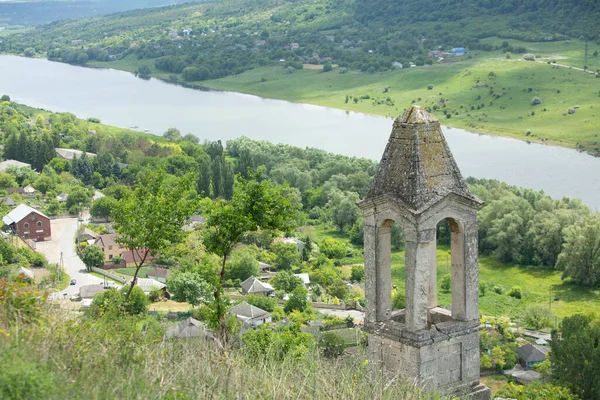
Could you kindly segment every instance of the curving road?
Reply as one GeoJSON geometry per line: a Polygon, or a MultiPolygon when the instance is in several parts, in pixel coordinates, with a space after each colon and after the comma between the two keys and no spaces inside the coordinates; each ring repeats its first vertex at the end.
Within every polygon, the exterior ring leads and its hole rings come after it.
{"type": "Polygon", "coordinates": [[[61,299],[65,298],[65,293],[67,298],[74,294],[78,294],[81,286],[102,283],[103,280],[88,273],[84,264],[75,252],[75,237],[78,226],[77,218],[63,218],[51,220],[52,238],[50,241],[36,243],[36,250],[45,255],[49,263],[59,263],[62,251],[63,262],[66,272],[72,279],[76,279],[76,285],[71,285],[61,292],[53,293],[51,297],[57,299],[61,299]]]}

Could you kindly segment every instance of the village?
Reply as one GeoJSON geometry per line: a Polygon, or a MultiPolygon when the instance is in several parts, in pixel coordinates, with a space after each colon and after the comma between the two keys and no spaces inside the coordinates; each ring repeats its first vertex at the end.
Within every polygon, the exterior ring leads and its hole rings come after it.
{"type": "MultiPolygon", "coordinates": [[[[180,294],[173,272],[183,267],[159,253],[150,254],[147,249],[128,249],[114,228],[106,202],[117,200],[96,189],[86,188],[83,196],[76,190],[39,192],[40,183],[30,165],[16,160],[0,161],[0,173],[17,178],[29,174],[29,179],[22,179],[23,187],[4,187],[6,195],[1,201],[4,212],[3,245],[27,250],[28,255],[7,272],[8,279],[52,291],[50,297],[51,305],[77,313],[93,309],[94,299],[110,290],[126,290],[134,285],[140,289],[148,300],[148,314],[161,315],[167,326],[164,340],[200,338],[209,342],[218,342],[219,336],[203,320],[200,304],[209,301],[210,294],[192,291],[192,297],[180,294]],[[51,209],[53,215],[48,215],[40,209],[51,209]]],[[[345,279],[327,277],[301,269],[302,261],[314,256],[320,245],[322,254],[326,252],[327,240],[312,244],[310,238],[299,235],[260,239],[255,238],[239,244],[235,250],[245,255],[229,257],[228,263],[239,266],[235,272],[228,271],[224,293],[229,300],[227,314],[236,320],[239,328],[236,335],[240,338],[247,332],[264,325],[274,330],[299,323],[301,331],[319,338],[328,337],[330,343],[327,353],[336,357],[351,354],[355,348],[366,345],[365,314],[365,271],[355,265],[345,279]]],[[[520,383],[545,382],[547,378],[544,367],[551,337],[550,333],[527,330],[505,317],[476,314],[480,327],[481,375],[500,371],[520,383]]],[[[199,235],[205,228],[206,216],[194,213],[180,229],[185,238],[184,243],[198,246],[199,235]]],[[[75,165],[79,159],[92,160],[97,154],[56,147],[52,163],[56,165],[64,160],[75,165]]],[[[450,310],[434,308],[443,315],[450,310]]]]}

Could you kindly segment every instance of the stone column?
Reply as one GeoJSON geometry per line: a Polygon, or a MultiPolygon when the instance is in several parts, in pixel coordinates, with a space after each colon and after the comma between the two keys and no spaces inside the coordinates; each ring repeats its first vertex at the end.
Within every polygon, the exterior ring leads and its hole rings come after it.
{"type": "Polygon", "coordinates": [[[376,323],[376,313],[377,283],[376,282],[376,257],[377,235],[377,231],[374,225],[365,218],[364,229],[364,265],[365,287],[365,303],[366,307],[365,312],[365,323],[376,323]]]}
{"type": "Polygon", "coordinates": [[[431,255],[430,256],[429,275],[428,298],[428,309],[436,308],[438,304],[437,297],[437,240],[434,240],[432,246],[430,246],[431,255]]]}
{"type": "Polygon", "coordinates": [[[382,226],[377,227],[376,258],[376,309],[376,317],[377,321],[385,321],[390,319],[392,309],[391,296],[392,285],[391,280],[391,221],[387,221],[382,226]]]}
{"type": "Polygon", "coordinates": [[[465,289],[465,309],[464,314],[465,320],[475,320],[479,319],[478,302],[479,287],[478,282],[479,271],[478,266],[478,226],[475,214],[472,219],[465,224],[464,233],[464,259],[465,267],[464,271],[465,289]]]}
{"type": "Polygon", "coordinates": [[[427,329],[429,288],[430,279],[431,263],[435,261],[431,256],[435,254],[431,249],[435,250],[435,230],[432,232],[428,231],[424,232],[418,232],[415,236],[406,234],[405,268],[406,282],[406,326],[409,331],[415,332],[420,330],[427,329]]]}
{"type": "Polygon", "coordinates": [[[465,260],[464,256],[465,252],[464,243],[464,232],[460,230],[453,230],[451,233],[451,250],[452,272],[452,305],[451,310],[453,319],[465,321],[466,319],[466,296],[465,267],[465,260]]]}

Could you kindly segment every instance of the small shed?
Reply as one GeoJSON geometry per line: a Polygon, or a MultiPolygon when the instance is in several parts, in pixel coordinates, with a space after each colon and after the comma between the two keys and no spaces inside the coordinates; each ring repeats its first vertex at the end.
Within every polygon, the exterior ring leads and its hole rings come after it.
{"type": "Polygon", "coordinates": [[[517,351],[519,358],[519,363],[525,368],[530,368],[537,364],[538,364],[546,360],[546,354],[550,351],[550,347],[528,344],[527,344],[517,349],[517,351]]]}
{"type": "Polygon", "coordinates": [[[79,292],[81,300],[82,299],[91,299],[97,294],[103,292],[105,288],[103,284],[93,284],[91,285],[86,285],[81,287],[79,292]]]}

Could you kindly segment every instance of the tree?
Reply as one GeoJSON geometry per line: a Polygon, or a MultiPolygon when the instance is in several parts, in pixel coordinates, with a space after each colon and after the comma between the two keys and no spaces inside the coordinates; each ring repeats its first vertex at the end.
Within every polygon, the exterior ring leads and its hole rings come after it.
{"type": "Polygon", "coordinates": [[[288,293],[292,292],[298,287],[304,286],[302,279],[296,276],[290,271],[285,270],[278,273],[271,281],[271,283],[275,289],[288,293]]]}
{"type": "Polygon", "coordinates": [[[94,201],[90,209],[90,214],[94,217],[99,218],[103,218],[108,219],[110,216],[113,209],[117,204],[117,202],[114,198],[105,196],[94,201]]]}
{"type": "Polygon", "coordinates": [[[340,259],[346,256],[346,247],[344,243],[339,240],[331,238],[326,238],[321,241],[320,247],[320,251],[327,257],[333,259],[340,259]]]}
{"type": "Polygon", "coordinates": [[[332,64],[328,62],[323,65],[323,72],[330,72],[332,69],[332,64]]]}
{"type": "Polygon", "coordinates": [[[352,192],[345,194],[339,191],[336,191],[331,194],[331,198],[327,204],[327,207],[330,211],[332,222],[342,231],[347,227],[351,227],[358,219],[360,215],[360,211],[356,204],[359,200],[359,197],[357,193],[352,192]]]}
{"type": "Polygon", "coordinates": [[[259,263],[252,251],[243,249],[233,254],[226,266],[226,279],[237,280],[244,281],[251,276],[258,276],[259,270],[259,263]]]}
{"type": "Polygon", "coordinates": [[[86,189],[80,186],[75,186],[67,191],[68,195],[66,202],[66,207],[71,213],[71,209],[78,210],[75,212],[80,212],[82,207],[87,206],[90,202],[90,197],[86,189]]]}
{"type": "Polygon", "coordinates": [[[11,174],[0,172],[0,189],[4,189],[17,187],[17,183],[14,176],[11,174]]]}
{"type": "Polygon", "coordinates": [[[344,280],[340,279],[336,279],[333,283],[326,288],[329,295],[336,297],[339,299],[343,299],[347,296],[348,292],[348,288],[347,284],[344,280]]]}
{"type": "Polygon", "coordinates": [[[301,256],[298,250],[297,244],[291,243],[287,243],[279,241],[275,241],[271,246],[271,250],[275,255],[275,259],[274,264],[277,270],[289,270],[295,265],[299,264],[301,260],[301,256]]]}
{"type": "Polygon", "coordinates": [[[577,314],[570,317],[564,318],[562,324],[562,335],[553,334],[551,344],[552,380],[561,385],[568,388],[583,399],[595,399],[600,398],[600,381],[598,377],[600,373],[600,320],[577,314]]]}
{"type": "Polygon", "coordinates": [[[527,327],[532,328],[538,330],[544,328],[548,328],[552,327],[554,317],[552,313],[545,307],[541,305],[530,305],[525,308],[524,315],[524,321],[527,327]]]}
{"type": "Polygon", "coordinates": [[[98,268],[103,265],[104,261],[104,255],[103,251],[99,248],[95,246],[87,246],[83,251],[82,260],[86,266],[87,270],[90,271],[93,267],[98,268]]]}
{"type": "Polygon", "coordinates": [[[226,307],[222,299],[226,262],[235,245],[239,243],[246,232],[252,232],[260,229],[269,230],[282,230],[286,231],[292,228],[296,212],[289,198],[285,196],[285,186],[276,186],[268,180],[260,180],[261,170],[257,175],[254,180],[239,179],[236,183],[234,194],[231,201],[217,200],[208,213],[204,241],[207,250],[221,258],[221,265],[220,272],[213,283],[215,289],[214,294],[215,302],[214,317],[218,324],[218,329],[222,339],[225,339],[227,326],[225,317],[226,307]]]}
{"type": "Polygon", "coordinates": [[[165,132],[163,133],[163,137],[168,140],[166,141],[173,142],[177,142],[181,137],[181,132],[176,128],[170,128],[165,132]]]}
{"type": "Polygon", "coordinates": [[[117,241],[127,249],[140,256],[134,258],[135,266],[135,272],[126,298],[128,298],[135,284],[140,269],[150,255],[154,256],[162,250],[180,241],[184,233],[182,227],[196,210],[198,203],[196,199],[190,201],[184,194],[192,190],[193,177],[191,174],[180,178],[167,179],[167,175],[163,171],[146,173],[141,179],[134,192],[122,198],[113,209],[113,222],[119,235],[117,241]]]}
{"type": "Polygon", "coordinates": [[[172,295],[172,299],[179,302],[187,302],[194,306],[198,305],[201,302],[208,302],[212,300],[212,287],[204,280],[200,274],[192,272],[184,272],[175,274],[169,278],[167,286],[169,291],[172,295]]]}
{"type": "Polygon", "coordinates": [[[307,298],[308,291],[303,287],[298,287],[293,290],[287,302],[285,303],[284,310],[287,314],[295,310],[300,312],[304,312],[308,305],[307,298]]]}
{"type": "Polygon", "coordinates": [[[584,223],[572,225],[565,229],[565,239],[562,252],[558,255],[557,266],[559,269],[563,269],[563,278],[570,278],[577,283],[585,286],[594,287],[600,282],[600,216],[589,218],[584,223]]]}

